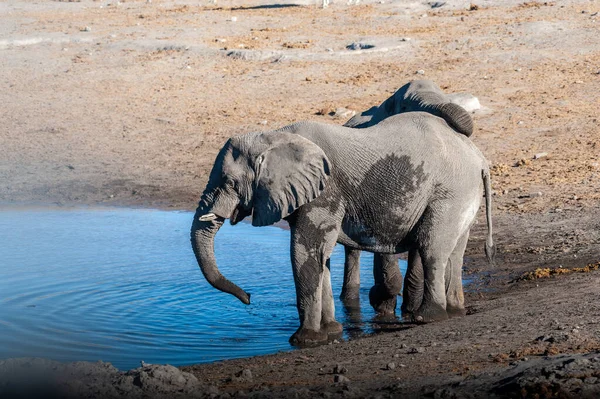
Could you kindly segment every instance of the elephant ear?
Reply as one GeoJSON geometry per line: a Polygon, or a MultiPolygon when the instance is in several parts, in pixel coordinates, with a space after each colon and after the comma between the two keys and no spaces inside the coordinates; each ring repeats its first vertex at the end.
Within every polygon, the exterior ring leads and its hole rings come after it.
{"type": "Polygon", "coordinates": [[[252,225],[257,226],[264,226],[273,224],[294,212],[297,208],[310,202],[320,195],[330,174],[330,163],[322,149],[309,140],[291,132],[277,131],[262,134],[260,140],[267,144],[267,149],[260,154],[255,161],[256,178],[253,202],[252,225]]]}

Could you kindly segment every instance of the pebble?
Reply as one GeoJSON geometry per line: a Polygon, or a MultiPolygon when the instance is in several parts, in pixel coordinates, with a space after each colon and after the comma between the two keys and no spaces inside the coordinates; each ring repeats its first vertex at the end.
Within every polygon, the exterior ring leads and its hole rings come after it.
{"type": "Polygon", "coordinates": [[[346,46],[346,49],[351,50],[359,50],[370,49],[375,47],[375,45],[366,43],[358,42],[354,42],[346,46]]]}
{"type": "Polygon", "coordinates": [[[336,374],[334,377],[334,382],[339,383],[349,383],[350,381],[350,379],[342,375],[336,374]]]}
{"type": "Polygon", "coordinates": [[[425,74],[425,71],[421,69],[422,70],[418,70],[417,69],[416,74],[423,75],[425,74]]]}
{"type": "Polygon", "coordinates": [[[230,18],[231,23],[232,22],[236,22],[237,21],[237,17],[233,16],[230,18]]]}
{"type": "Polygon", "coordinates": [[[244,369],[242,370],[235,375],[245,381],[251,381],[253,380],[253,376],[251,370],[247,369],[244,369]]]}
{"type": "Polygon", "coordinates": [[[394,370],[396,368],[396,364],[393,362],[391,362],[387,364],[386,367],[387,370],[394,370]]]}
{"type": "Polygon", "coordinates": [[[334,118],[345,119],[352,117],[356,114],[356,111],[350,110],[346,108],[342,107],[338,107],[335,111],[333,115],[334,118]]]}
{"type": "Polygon", "coordinates": [[[407,345],[404,343],[403,342],[400,346],[400,348],[407,348],[407,345]]]}
{"type": "Polygon", "coordinates": [[[334,374],[344,374],[348,372],[347,368],[338,364],[339,365],[334,366],[333,371],[334,374]]]}
{"type": "Polygon", "coordinates": [[[411,41],[412,39],[408,37],[404,37],[400,39],[401,41],[406,42],[411,41]]]}
{"type": "Polygon", "coordinates": [[[412,347],[414,348],[410,348],[407,353],[411,354],[418,353],[423,353],[427,350],[423,347],[412,347]]]}
{"type": "Polygon", "coordinates": [[[548,153],[546,152],[540,152],[542,153],[538,153],[534,155],[533,159],[537,159],[544,158],[548,156],[548,153]]]}
{"type": "Polygon", "coordinates": [[[443,1],[433,1],[435,2],[430,2],[428,3],[432,9],[437,8],[439,8],[445,5],[447,3],[443,1]]]}

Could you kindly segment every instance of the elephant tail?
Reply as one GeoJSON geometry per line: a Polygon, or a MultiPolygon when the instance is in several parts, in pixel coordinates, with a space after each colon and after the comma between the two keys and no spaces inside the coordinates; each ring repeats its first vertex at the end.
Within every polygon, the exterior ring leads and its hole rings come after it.
{"type": "Polygon", "coordinates": [[[493,242],[492,233],[492,214],[491,216],[492,208],[492,200],[491,179],[489,170],[486,166],[486,168],[482,170],[482,175],[484,183],[486,214],[487,227],[488,227],[486,239],[485,250],[486,257],[489,263],[492,265],[494,264],[494,259],[496,252],[495,246],[493,242]]]}

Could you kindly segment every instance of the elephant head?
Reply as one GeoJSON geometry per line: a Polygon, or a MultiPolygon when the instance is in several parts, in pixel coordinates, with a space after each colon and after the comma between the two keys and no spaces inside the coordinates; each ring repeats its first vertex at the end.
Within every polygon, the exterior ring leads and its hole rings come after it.
{"type": "Polygon", "coordinates": [[[246,304],[250,304],[250,295],[222,275],[218,269],[214,253],[214,237],[226,218],[234,225],[251,214],[253,226],[263,226],[270,225],[293,213],[297,208],[311,201],[320,195],[330,174],[329,162],[323,151],[316,144],[296,134],[289,128],[271,132],[255,133],[233,137],[227,141],[216,157],[208,182],[197,208],[191,230],[191,242],[198,263],[206,279],[213,287],[233,295],[246,304]]]}
{"type": "Polygon", "coordinates": [[[420,111],[427,112],[442,118],[456,131],[469,137],[473,131],[473,122],[471,116],[465,109],[451,101],[433,81],[427,80],[415,80],[403,86],[399,89],[390,97],[380,105],[352,118],[344,125],[349,127],[362,128],[375,125],[385,118],[399,113],[420,111]]]}

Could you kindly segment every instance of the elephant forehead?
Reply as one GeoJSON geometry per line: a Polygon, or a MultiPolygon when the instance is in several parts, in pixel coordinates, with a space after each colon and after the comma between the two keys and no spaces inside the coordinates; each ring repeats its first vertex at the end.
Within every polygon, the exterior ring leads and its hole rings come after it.
{"type": "Polygon", "coordinates": [[[249,167],[247,157],[243,156],[238,152],[234,151],[229,151],[225,156],[223,166],[223,174],[230,176],[237,176],[244,175],[248,171],[249,167]]]}

